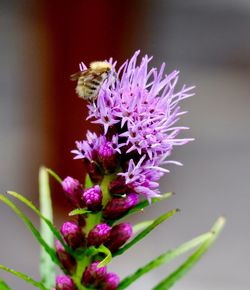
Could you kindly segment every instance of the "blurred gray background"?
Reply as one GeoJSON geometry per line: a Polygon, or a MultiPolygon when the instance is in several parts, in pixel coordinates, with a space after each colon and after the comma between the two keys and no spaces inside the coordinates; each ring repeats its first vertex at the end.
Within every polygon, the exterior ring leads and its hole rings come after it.
{"type": "MultiPolygon", "coordinates": [[[[207,231],[219,215],[225,215],[227,219],[226,228],[214,246],[198,265],[180,282],[172,288],[178,290],[250,290],[249,266],[250,262],[250,232],[249,228],[250,214],[250,176],[249,172],[250,156],[250,36],[250,1],[244,0],[233,1],[219,0],[201,1],[195,0],[157,1],[128,1],[127,15],[123,20],[123,28],[120,32],[120,45],[116,47],[116,55],[123,60],[131,56],[136,49],[141,48],[142,52],[154,56],[153,65],[160,65],[164,60],[167,64],[167,72],[178,68],[181,72],[180,83],[196,85],[195,96],[183,103],[183,107],[190,112],[183,118],[182,123],[192,128],[186,135],[196,138],[195,142],[175,150],[173,158],[184,163],[184,167],[171,167],[171,173],[162,180],[161,186],[162,192],[173,191],[177,194],[159,206],[152,206],[143,216],[132,218],[132,222],[155,217],[161,212],[177,207],[181,209],[181,213],[156,229],[144,242],[113,262],[111,269],[115,270],[123,277],[144,264],[168,248],[172,248],[195,236],[207,231]]],[[[50,68],[54,65],[52,52],[51,37],[47,32],[53,29],[46,17],[44,1],[2,1],[0,3],[0,154],[0,192],[10,189],[29,195],[33,201],[37,202],[37,174],[40,164],[53,165],[56,158],[64,159],[64,156],[55,157],[57,149],[53,144],[57,132],[48,120],[54,121],[55,107],[49,95],[57,84],[53,83],[50,68]]],[[[15,214],[4,205],[0,203],[0,263],[29,274],[38,279],[39,248],[35,240],[15,214]]],[[[179,259],[169,266],[163,266],[144,277],[128,289],[150,289],[184,259],[179,259]]],[[[1,271],[0,278],[4,278],[14,290],[28,290],[34,288],[1,271]]],[[[67,216],[59,208],[56,212],[56,220],[58,224],[67,216]]],[[[59,123],[68,118],[67,114],[58,114],[57,119],[59,123]]],[[[76,121],[74,126],[83,126],[83,119],[76,121]]],[[[69,157],[73,145],[67,148],[69,157]]],[[[98,37],[98,30],[93,33],[94,38],[98,37]]],[[[39,221],[31,214],[37,226],[39,221]]],[[[85,58],[84,47],[81,60],[85,58]]],[[[80,136],[73,132],[76,140],[80,136]]],[[[55,167],[60,167],[60,163],[55,163],[55,167]]],[[[55,14],[55,21],[59,16],[55,14]]],[[[64,63],[64,59],[58,60],[64,63]]]]}

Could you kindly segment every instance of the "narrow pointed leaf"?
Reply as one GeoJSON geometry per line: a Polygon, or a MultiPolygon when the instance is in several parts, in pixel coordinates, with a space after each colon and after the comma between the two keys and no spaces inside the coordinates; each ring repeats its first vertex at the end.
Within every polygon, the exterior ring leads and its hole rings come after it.
{"type": "Polygon", "coordinates": [[[136,235],[137,234],[146,228],[151,224],[153,223],[153,220],[148,220],[150,221],[144,221],[133,226],[133,235],[136,235]]]}
{"type": "MultiPolygon", "coordinates": [[[[30,284],[31,284],[36,287],[43,290],[49,290],[41,284],[41,283],[34,280],[30,277],[25,274],[22,273],[9,268],[4,266],[0,264],[0,269],[1,269],[10,273],[16,276],[30,284]]],[[[1,287],[2,286],[1,282],[5,283],[0,279],[0,288],[2,290],[6,290],[11,289],[5,284],[5,287],[7,286],[9,288],[2,288],[1,287]]]]}
{"type": "Polygon", "coordinates": [[[112,254],[108,248],[103,245],[101,245],[97,248],[93,246],[89,247],[85,253],[88,256],[94,256],[100,253],[101,253],[105,254],[105,258],[98,264],[98,267],[102,267],[108,264],[112,259],[112,254]]]}
{"type": "Polygon", "coordinates": [[[34,226],[33,224],[26,215],[21,212],[15,205],[16,204],[12,203],[8,198],[7,199],[4,195],[0,194],[0,200],[10,207],[24,222],[31,231],[35,237],[54,262],[59,264],[59,262],[56,256],[54,249],[49,246],[41,236],[39,232],[34,226]]]}
{"type": "MultiPolygon", "coordinates": [[[[45,167],[41,167],[39,173],[39,188],[40,210],[42,215],[52,223],[53,223],[52,205],[50,192],[49,179],[48,173],[45,167]]],[[[47,252],[41,247],[40,270],[41,280],[46,287],[51,288],[55,283],[55,266],[53,262],[47,252]]],[[[45,221],[41,217],[40,221],[41,229],[41,236],[51,248],[54,248],[54,237],[50,229],[45,221]]]]}
{"type": "Polygon", "coordinates": [[[67,245],[62,238],[60,233],[52,223],[52,222],[42,215],[40,211],[36,208],[34,204],[26,198],[17,192],[9,191],[7,193],[12,196],[16,198],[20,201],[27,205],[30,209],[34,211],[43,221],[47,224],[51,231],[54,235],[62,244],[66,250],[72,254],[73,254],[72,250],[67,245]]]}
{"type": "Polygon", "coordinates": [[[85,208],[79,208],[75,209],[68,213],[70,214],[67,215],[71,216],[85,214],[92,213],[92,212],[85,208]]]}
{"type": "Polygon", "coordinates": [[[59,176],[59,175],[55,173],[52,169],[46,168],[46,170],[51,176],[55,178],[56,181],[57,179],[58,183],[62,184],[60,183],[62,183],[62,180],[59,176]]]}
{"type": "Polygon", "coordinates": [[[220,217],[216,222],[211,230],[211,235],[194,253],[179,267],[165,279],[160,282],[157,286],[152,289],[154,290],[167,290],[169,289],[180,279],[196,264],[212,245],[220,233],[223,228],[225,224],[225,219],[224,217],[220,217]]]}
{"type": "Polygon", "coordinates": [[[112,259],[112,255],[109,249],[103,245],[102,245],[98,247],[98,251],[101,253],[105,254],[106,255],[104,259],[98,264],[98,267],[103,267],[107,265],[112,259]]]}
{"type": "Polygon", "coordinates": [[[212,236],[211,232],[208,232],[197,237],[185,243],[173,250],[169,250],[159,256],[151,261],[149,263],[135,271],[134,273],[127,277],[122,280],[119,285],[119,290],[127,288],[127,287],[142,276],[146,274],[156,268],[164,264],[166,264],[170,262],[175,258],[199,246],[206,241],[212,236]]]}
{"type": "Polygon", "coordinates": [[[84,188],[89,188],[93,186],[93,184],[88,174],[86,174],[85,180],[85,184],[84,188]]]}
{"type": "Polygon", "coordinates": [[[0,289],[3,290],[11,290],[11,289],[1,278],[0,280],[0,289]]]}
{"type": "Polygon", "coordinates": [[[116,252],[113,256],[121,255],[122,254],[127,250],[138,242],[151,232],[153,229],[166,220],[172,216],[177,212],[179,211],[178,209],[174,209],[162,215],[155,220],[147,227],[133,239],[123,247],[116,252]]]}

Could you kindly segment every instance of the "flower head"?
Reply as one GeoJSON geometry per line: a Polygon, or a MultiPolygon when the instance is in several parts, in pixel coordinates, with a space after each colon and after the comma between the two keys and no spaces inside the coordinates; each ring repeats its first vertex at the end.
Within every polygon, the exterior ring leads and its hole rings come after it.
{"type": "Polygon", "coordinates": [[[169,74],[164,74],[165,65],[163,63],[158,73],[156,68],[148,68],[149,62],[153,59],[145,55],[138,66],[137,59],[139,52],[138,50],[130,60],[125,62],[118,71],[115,83],[111,80],[104,83],[97,100],[97,107],[89,103],[89,118],[94,119],[92,123],[98,123],[103,125],[105,135],[108,131],[108,129],[116,124],[120,137],[124,137],[124,142],[119,144],[119,148],[126,148],[126,153],[136,151],[140,154],[147,154],[151,158],[170,151],[174,145],[181,145],[187,143],[191,139],[177,139],[176,136],[183,130],[189,129],[187,127],[179,126],[174,126],[181,116],[187,112],[182,111],[179,105],[180,101],[194,94],[189,92],[192,88],[184,85],[180,91],[176,91],[176,86],[179,76],[179,71],[174,71],[169,74]]]}

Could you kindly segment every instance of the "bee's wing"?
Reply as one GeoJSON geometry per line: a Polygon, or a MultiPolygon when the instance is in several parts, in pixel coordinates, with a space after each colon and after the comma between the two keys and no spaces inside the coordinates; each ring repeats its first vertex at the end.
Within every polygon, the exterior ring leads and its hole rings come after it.
{"type": "Polygon", "coordinates": [[[78,80],[80,76],[81,76],[83,72],[80,71],[71,75],[70,76],[70,80],[74,81],[78,80]]]}

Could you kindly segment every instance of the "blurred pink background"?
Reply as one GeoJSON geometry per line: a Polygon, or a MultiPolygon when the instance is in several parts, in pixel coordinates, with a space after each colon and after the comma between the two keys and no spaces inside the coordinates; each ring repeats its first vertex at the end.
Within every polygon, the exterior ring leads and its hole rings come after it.
{"type": "MultiPolygon", "coordinates": [[[[0,0],[0,7],[0,154],[0,191],[13,190],[26,195],[38,205],[37,178],[39,165],[46,165],[63,177],[70,175],[81,179],[85,175],[80,161],[73,161],[71,151],[76,140],[84,139],[86,129],[95,127],[84,121],[86,114],[85,103],[74,94],[74,83],[69,80],[69,75],[77,71],[80,60],[87,63],[112,57],[121,63],[138,49],[154,57],[152,64],[159,66],[164,60],[167,64],[167,72],[178,68],[181,72],[180,84],[196,85],[196,96],[184,102],[183,107],[191,112],[181,121],[192,128],[186,135],[197,138],[195,142],[176,150],[173,157],[184,163],[184,167],[171,167],[171,173],[163,179],[161,184],[162,192],[175,191],[178,195],[158,206],[152,206],[143,217],[132,217],[131,222],[156,217],[159,213],[175,207],[182,208],[181,214],[158,228],[140,244],[112,263],[111,269],[115,270],[123,277],[165,250],[173,247],[207,230],[219,215],[224,214],[228,221],[226,228],[215,245],[199,264],[180,282],[172,289],[181,290],[250,290],[249,264],[250,260],[250,236],[249,225],[250,213],[249,176],[250,153],[250,94],[250,2],[245,0],[233,1],[200,1],[196,0],[184,1],[143,0],[129,1],[75,1],[70,4],[66,1],[0,0]]],[[[39,247],[33,237],[14,213],[4,205],[0,203],[0,263],[28,274],[39,280],[39,247]]],[[[150,289],[183,259],[179,259],[170,266],[163,267],[142,278],[128,289],[150,289]]],[[[57,225],[67,218],[67,205],[60,187],[52,181],[55,218],[57,225]]],[[[34,288],[1,271],[0,278],[4,278],[14,290],[29,290],[34,288]]],[[[35,224],[39,225],[38,219],[30,212],[35,224]]]]}

